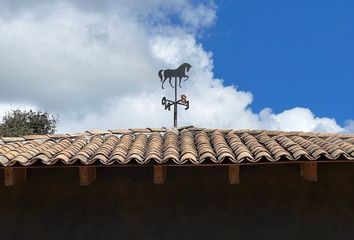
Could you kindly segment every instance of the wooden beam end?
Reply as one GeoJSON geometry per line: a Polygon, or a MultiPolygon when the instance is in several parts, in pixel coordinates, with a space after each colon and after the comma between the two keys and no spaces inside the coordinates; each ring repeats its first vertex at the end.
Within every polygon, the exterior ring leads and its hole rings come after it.
{"type": "Polygon", "coordinates": [[[229,183],[232,184],[238,184],[240,183],[239,170],[239,165],[231,165],[229,166],[228,167],[228,171],[229,183]]]}
{"type": "Polygon", "coordinates": [[[300,164],[301,172],[301,176],[305,178],[308,181],[316,182],[318,180],[317,173],[317,162],[313,161],[308,161],[310,162],[301,162],[300,164]]]}
{"type": "Polygon", "coordinates": [[[21,168],[5,167],[4,170],[4,185],[7,186],[15,186],[23,183],[26,182],[27,177],[27,173],[26,168],[21,168]]]}
{"type": "Polygon", "coordinates": [[[154,183],[155,184],[163,184],[166,178],[167,172],[166,166],[156,165],[153,166],[154,183]]]}
{"type": "Polygon", "coordinates": [[[80,166],[79,169],[80,181],[80,185],[83,186],[88,186],[92,184],[96,179],[96,167],[82,166],[80,166]]]}

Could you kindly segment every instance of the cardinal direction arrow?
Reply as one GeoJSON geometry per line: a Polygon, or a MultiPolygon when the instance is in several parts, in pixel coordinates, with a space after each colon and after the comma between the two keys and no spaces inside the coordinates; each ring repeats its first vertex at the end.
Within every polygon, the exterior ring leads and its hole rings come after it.
{"type": "Polygon", "coordinates": [[[164,105],[165,106],[165,110],[166,110],[170,111],[171,110],[171,106],[174,105],[174,102],[170,100],[167,100],[166,97],[163,97],[161,102],[163,106],[164,105]]]}
{"type": "MultiPolygon", "coordinates": [[[[166,99],[166,97],[163,97],[161,101],[162,105],[164,105],[165,109],[166,110],[170,111],[172,106],[176,105],[175,104],[175,102],[171,100],[166,99]]],[[[176,103],[180,105],[185,106],[185,110],[188,110],[189,108],[189,101],[187,99],[186,95],[181,95],[181,99],[179,99],[176,103]]]]}
{"type": "Polygon", "coordinates": [[[188,110],[189,108],[189,101],[187,100],[187,96],[183,94],[181,95],[181,99],[177,101],[177,104],[179,104],[186,107],[185,110],[188,110]]]}

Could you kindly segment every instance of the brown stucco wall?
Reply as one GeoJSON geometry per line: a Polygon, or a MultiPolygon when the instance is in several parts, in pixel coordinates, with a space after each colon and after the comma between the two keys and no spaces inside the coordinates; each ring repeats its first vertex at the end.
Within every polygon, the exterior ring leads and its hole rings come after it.
{"type": "Polygon", "coordinates": [[[164,185],[154,185],[152,181],[152,168],[97,168],[97,180],[91,187],[79,187],[78,169],[73,168],[51,169],[29,169],[27,184],[15,187],[0,187],[0,206],[1,210],[0,239],[354,239],[354,163],[329,163],[319,165],[319,182],[313,183],[303,180],[299,174],[299,165],[242,166],[240,169],[241,185],[228,185],[226,168],[169,168],[167,180],[164,185]]]}

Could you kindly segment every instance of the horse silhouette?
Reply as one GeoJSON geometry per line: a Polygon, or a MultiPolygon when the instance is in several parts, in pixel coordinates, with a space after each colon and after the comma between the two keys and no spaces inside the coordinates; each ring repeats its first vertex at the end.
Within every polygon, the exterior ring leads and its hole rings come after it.
{"type": "Polygon", "coordinates": [[[173,77],[177,80],[178,77],[179,79],[179,87],[181,87],[181,82],[182,78],[187,78],[183,80],[185,81],[190,77],[186,75],[186,72],[188,72],[192,66],[191,65],[187,63],[183,63],[176,69],[170,69],[160,70],[158,73],[158,75],[162,83],[162,89],[164,89],[164,83],[168,78],[169,80],[169,82],[172,88],[174,88],[174,87],[171,82],[171,80],[173,77]]]}

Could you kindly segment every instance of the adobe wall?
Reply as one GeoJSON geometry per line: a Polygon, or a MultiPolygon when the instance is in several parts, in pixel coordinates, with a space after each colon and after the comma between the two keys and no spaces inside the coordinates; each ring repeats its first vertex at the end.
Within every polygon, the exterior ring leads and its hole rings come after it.
{"type": "MultiPolygon", "coordinates": [[[[28,169],[28,179],[24,185],[13,187],[0,186],[0,239],[157,239],[353,239],[354,233],[354,163],[330,163],[319,165],[318,174],[319,181],[315,183],[305,181],[299,174],[299,165],[241,166],[240,171],[241,185],[228,185],[227,168],[187,168],[177,167],[168,169],[166,184],[154,185],[152,179],[152,168],[97,168],[97,181],[89,187],[79,187],[78,169],[73,168],[51,169],[28,169]]],[[[0,177],[3,178],[3,170],[0,170],[0,177]]]]}

